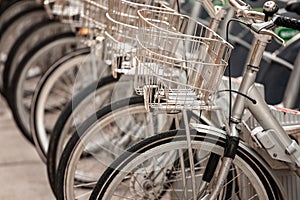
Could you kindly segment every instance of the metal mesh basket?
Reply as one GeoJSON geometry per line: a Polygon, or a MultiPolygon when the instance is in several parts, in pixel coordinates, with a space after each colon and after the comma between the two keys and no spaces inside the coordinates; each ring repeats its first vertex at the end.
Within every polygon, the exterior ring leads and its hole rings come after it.
{"type": "Polygon", "coordinates": [[[101,32],[105,30],[106,26],[106,16],[105,16],[108,9],[108,0],[81,0],[83,3],[83,10],[81,15],[82,21],[82,27],[86,27],[90,29],[94,29],[99,31],[101,32]]]}
{"type": "Polygon", "coordinates": [[[146,107],[168,110],[193,109],[210,109],[214,99],[214,95],[217,90],[227,64],[232,48],[232,46],[214,32],[195,20],[187,16],[176,13],[145,9],[138,11],[139,19],[139,31],[137,35],[138,46],[136,54],[136,64],[135,89],[138,94],[144,95],[145,99],[146,107]]]}
{"type": "Polygon", "coordinates": [[[153,9],[162,9],[171,10],[166,2],[160,1],[159,2],[152,0],[138,0],[134,1],[122,0],[109,0],[108,5],[108,11],[106,15],[107,19],[107,25],[105,33],[107,37],[106,50],[106,61],[111,61],[113,75],[116,77],[117,73],[131,68],[131,61],[132,55],[135,51],[137,44],[136,38],[138,19],[137,11],[142,8],[153,9]]]}
{"type": "Polygon", "coordinates": [[[56,0],[51,7],[52,14],[58,18],[63,22],[71,24],[74,29],[78,30],[78,34],[84,36],[89,36],[96,37],[99,35],[103,34],[104,30],[106,26],[106,19],[105,14],[107,10],[107,0],[56,0]]]}
{"type": "Polygon", "coordinates": [[[63,22],[68,23],[75,27],[80,27],[80,15],[83,8],[82,1],[80,0],[55,0],[52,6],[51,7],[52,14],[57,18],[58,18],[63,22]]]}

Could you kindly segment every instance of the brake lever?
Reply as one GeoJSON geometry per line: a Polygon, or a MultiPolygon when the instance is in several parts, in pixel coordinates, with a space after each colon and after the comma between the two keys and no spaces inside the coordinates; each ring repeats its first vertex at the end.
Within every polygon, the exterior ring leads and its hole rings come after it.
{"type": "Polygon", "coordinates": [[[268,35],[269,35],[277,39],[283,45],[285,45],[285,41],[280,37],[272,31],[268,29],[270,29],[276,26],[275,23],[274,23],[277,17],[278,16],[274,16],[273,19],[266,22],[260,23],[254,23],[250,25],[251,30],[255,31],[257,33],[268,35]]]}
{"type": "Polygon", "coordinates": [[[285,45],[285,41],[280,37],[272,31],[267,29],[261,29],[258,33],[262,34],[269,35],[276,38],[284,47],[285,45]]]}
{"type": "Polygon", "coordinates": [[[269,29],[275,26],[275,25],[273,21],[268,21],[266,22],[258,23],[254,23],[250,24],[251,29],[258,33],[260,33],[261,30],[265,29],[269,29]]]}

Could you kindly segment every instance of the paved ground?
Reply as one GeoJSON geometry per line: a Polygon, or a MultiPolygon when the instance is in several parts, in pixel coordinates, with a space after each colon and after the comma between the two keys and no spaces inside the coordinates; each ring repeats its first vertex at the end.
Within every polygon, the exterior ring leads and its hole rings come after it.
{"type": "Polygon", "coordinates": [[[33,146],[23,137],[13,121],[11,113],[6,104],[1,96],[0,101],[0,176],[0,200],[50,200],[55,199],[48,183],[46,172],[46,168],[38,156],[33,146]]]}

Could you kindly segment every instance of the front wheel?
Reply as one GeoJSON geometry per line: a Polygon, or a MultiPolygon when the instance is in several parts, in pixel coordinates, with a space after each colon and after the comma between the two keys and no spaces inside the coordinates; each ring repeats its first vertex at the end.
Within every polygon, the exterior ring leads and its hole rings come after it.
{"type": "MultiPolygon", "coordinates": [[[[225,144],[225,136],[215,135],[205,131],[199,132],[195,130],[191,130],[192,146],[194,165],[194,172],[189,166],[189,160],[185,131],[183,130],[175,130],[153,136],[144,140],[132,147],[113,162],[100,178],[94,189],[90,199],[108,199],[112,200],[117,199],[205,199],[214,189],[218,173],[220,169],[221,159],[220,160],[213,177],[209,183],[203,184],[202,178],[208,162],[209,158],[212,154],[216,154],[222,157],[225,144]],[[192,183],[192,176],[194,176],[196,181],[192,183]],[[194,193],[198,197],[192,198],[194,193]]],[[[265,166],[263,161],[241,144],[238,149],[238,151],[223,189],[217,199],[282,199],[279,191],[274,179],[265,166]],[[228,195],[228,185],[230,185],[230,198],[228,195]]]]}
{"type": "Polygon", "coordinates": [[[123,153],[125,149],[141,140],[154,134],[157,132],[169,130],[173,123],[173,116],[170,116],[165,113],[159,113],[155,114],[145,111],[143,97],[139,96],[121,100],[105,106],[92,115],[79,126],[68,141],[60,158],[59,166],[56,170],[56,178],[54,182],[56,190],[57,199],[61,200],[66,199],[87,199],[90,195],[101,174],[113,161],[116,158],[123,153]]]}

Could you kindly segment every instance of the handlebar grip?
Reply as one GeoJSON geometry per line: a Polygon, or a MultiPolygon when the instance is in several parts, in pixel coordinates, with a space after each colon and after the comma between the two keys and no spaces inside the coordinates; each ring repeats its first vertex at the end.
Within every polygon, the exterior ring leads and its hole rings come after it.
{"type": "Polygon", "coordinates": [[[280,26],[281,26],[294,29],[299,30],[300,30],[300,20],[297,19],[284,16],[277,16],[277,17],[274,22],[275,25],[280,26]]]}

